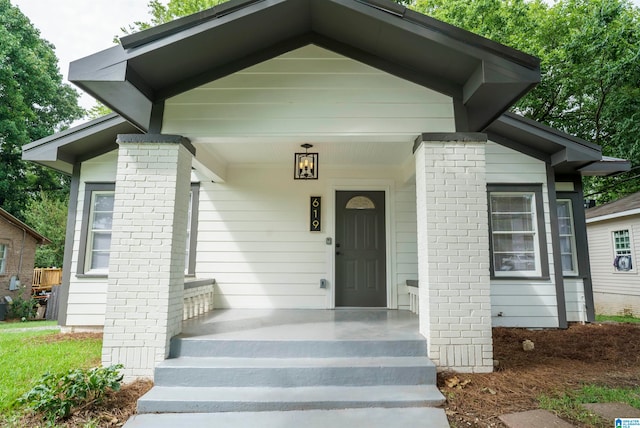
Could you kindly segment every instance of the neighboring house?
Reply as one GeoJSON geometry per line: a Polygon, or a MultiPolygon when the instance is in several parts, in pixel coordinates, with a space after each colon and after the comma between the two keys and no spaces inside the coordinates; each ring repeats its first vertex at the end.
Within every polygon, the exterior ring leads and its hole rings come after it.
{"type": "Polygon", "coordinates": [[[34,266],[35,254],[37,245],[45,245],[51,243],[48,239],[40,234],[5,210],[0,207],[0,299],[8,295],[14,299],[18,297],[30,298],[34,266]]]}
{"type": "Polygon", "coordinates": [[[640,316],[640,280],[637,255],[640,250],[640,191],[613,202],[586,210],[588,240],[590,252],[590,261],[596,312],[600,314],[613,315],[629,315],[640,316]]]}
{"type": "Polygon", "coordinates": [[[167,357],[169,339],[181,330],[184,277],[216,278],[215,307],[332,309],[343,305],[409,309],[408,280],[419,280],[420,332],[426,337],[429,355],[439,367],[467,371],[493,370],[491,326],[566,327],[568,322],[594,319],[580,176],[629,169],[627,162],[603,159],[600,147],[506,111],[541,79],[538,59],[384,0],[277,0],[268,2],[235,1],[121,39],[121,44],[70,64],[70,80],[117,112],[24,146],[23,157],[71,175],[72,185],[59,324],[68,327],[104,326],[103,363],[126,362],[127,376],[151,376],[156,363],[167,357]]]}

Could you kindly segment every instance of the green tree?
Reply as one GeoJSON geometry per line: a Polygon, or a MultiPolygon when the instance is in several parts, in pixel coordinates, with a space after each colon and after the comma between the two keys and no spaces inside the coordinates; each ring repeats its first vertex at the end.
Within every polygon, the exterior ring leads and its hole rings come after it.
{"type": "MultiPolygon", "coordinates": [[[[152,17],[150,22],[137,21],[127,27],[120,28],[124,34],[129,34],[168,22],[178,18],[196,13],[208,9],[229,0],[169,0],[166,5],[159,0],[151,0],[148,4],[149,13],[152,17]]],[[[119,42],[116,38],[115,43],[119,42]]]]}
{"type": "Polygon", "coordinates": [[[88,110],[86,112],[86,117],[89,119],[96,119],[98,118],[109,114],[112,113],[112,110],[103,104],[99,102],[96,102],[96,104],[88,110]]]}
{"type": "Polygon", "coordinates": [[[21,160],[21,147],[27,143],[49,135],[67,126],[74,120],[82,117],[82,111],[77,102],[77,94],[68,84],[63,84],[52,45],[41,38],[39,32],[23,14],[7,0],[0,0],[0,165],[0,206],[20,218],[24,219],[24,211],[30,199],[40,190],[64,193],[68,192],[68,180],[60,174],[48,169],[21,160]]]}
{"type": "MultiPolygon", "coordinates": [[[[528,117],[602,146],[605,155],[630,159],[634,166],[640,166],[640,148],[636,143],[640,134],[640,11],[625,0],[561,0],[549,6],[539,0],[419,0],[415,6],[419,11],[504,44],[537,56],[541,59],[542,82],[513,108],[528,117]]],[[[640,189],[640,179],[623,175],[612,178],[585,178],[585,193],[597,192],[596,199],[602,202],[618,198],[640,189]]]]}
{"type": "Polygon", "coordinates": [[[40,246],[36,249],[35,262],[35,267],[61,267],[63,263],[65,237],[68,203],[68,194],[61,198],[53,197],[48,193],[44,192],[40,192],[37,198],[30,201],[25,212],[25,218],[27,223],[41,234],[51,240],[51,244],[40,246]]]}

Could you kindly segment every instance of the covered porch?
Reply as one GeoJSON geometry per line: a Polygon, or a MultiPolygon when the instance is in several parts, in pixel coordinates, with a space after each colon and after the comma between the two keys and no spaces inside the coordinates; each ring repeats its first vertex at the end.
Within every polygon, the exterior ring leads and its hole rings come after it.
{"type": "Polygon", "coordinates": [[[177,341],[217,340],[294,341],[300,342],[309,341],[392,341],[397,342],[418,340],[426,341],[419,331],[419,320],[417,315],[405,310],[391,310],[380,308],[362,309],[340,308],[334,310],[312,309],[215,309],[203,315],[183,321],[181,334],[174,337],[172,347],[172,356],[175,350],[174,346],[177,341]]]}

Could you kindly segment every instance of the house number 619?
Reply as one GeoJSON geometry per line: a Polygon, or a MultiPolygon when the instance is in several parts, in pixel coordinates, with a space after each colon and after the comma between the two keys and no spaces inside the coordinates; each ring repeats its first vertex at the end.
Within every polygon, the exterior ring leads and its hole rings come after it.
{"type": "Polygon", "coordinates": [[[311,196],[310,199],[310,231],[317,231],[317,232],[321,231],[321,197],[317,196],[311,196]]]}

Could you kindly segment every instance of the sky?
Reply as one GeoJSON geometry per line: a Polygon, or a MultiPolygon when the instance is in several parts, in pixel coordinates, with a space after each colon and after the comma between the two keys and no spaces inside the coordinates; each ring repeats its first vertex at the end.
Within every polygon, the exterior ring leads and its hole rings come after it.
{"type": "MultiPolygon", "coordinates": [[[[47,40],[54,45],[61,73],[66,80],[68,73],[69,63],[75,60],[113,46],[113,37],[122,35],[120,28],[125,27],[137,21],[149,21],[150,17],[147,11],[148,0],[10,0],[11,4],[18,7],[30,20],[35,27],[40,30],[41,37],[47,40]]],[[[91,108],[95,103],[94,99],[78,89],[81,94],[80,104],[85,108],[91,108]]]]}

